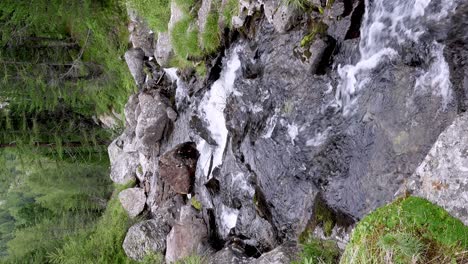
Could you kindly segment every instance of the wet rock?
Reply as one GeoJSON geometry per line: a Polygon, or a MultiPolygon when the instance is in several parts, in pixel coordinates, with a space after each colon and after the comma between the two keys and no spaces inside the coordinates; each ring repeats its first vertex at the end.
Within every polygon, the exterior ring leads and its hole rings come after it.
{"type": "Polygon", "coordinates": [[[161,32],[159,33],[158,34],[158,38],[156,44],[154,55],[155,58],[158,64],[162,67],[169,67],[169,64],[174,55],[173,47],[172,46],[169,33],[165,32],[161,32]]]}
{"type": "Polygon", "coordinates": [[[423,197],[447,210],[452,215],[459,218],[466,225],[468,225],[468,128],[468,114],[464,114],[456,119],[439,137],[427,156],[415,172],[408,181],[408,189],[415,195],[423,197]]]}
{"type": "Polygon", "coordinates": [[[252,264],[275,264],[292,263],[293,261],[298,259],[298,255],[300,251],[299,246],[294,242],[289,242],[280,246],[269,252],[264,254],[259,258],[249,263],[252,264]]]}
{"type": "Polygon", "coordinates": [[[181,208],[180,219],[172,228],[167,238],[167,249],[165,258],[167,263],[171,263],[194,254],[201,255],[205,251],[203,243],[208,241],[208,231],[203,219],[197,217],[193,208],[189,205],[188,205],[181,208]]]}
{"type": "Polygon", "coordinates": [[[127,256],[131,259],[141,261],[147,254],[152,253],[164,253],[166,246],[166,236],[170,231],[170,227],[160,219],[150,219],[136,224],[129,229],[124,240],[123,244],[123,248],[127,256]]]}
{"type": "Polygon", "coordinates": [[[119,199],[124,209],[125,209],[131,218],[135,217],[140,214],[143,210],[145,205],[146,200],[146,196],[144,190],[140,188],[130,188],[125,190],[124,190],[119,193],[119,199]]]}
{"type": "Polygon", "coordinates": [[[139,48],[134,48],[136,49],[131,49],[126,52],[124,57],[130,71],[138,87],[142,87],[145,81],[146,76],[144,72],[144,66],[143,62],[145,54],[143,50],[139,48]]]}
{"type": "Polygon", "coordinates": [[[170,151],[161,156],[159,160],[159,171],[161,179],[168,184],[169,184],[174,191],[181,194],[187,194],[191,192],[195,177],[196,166],[199,155],[194,142],[188,142],[179,145],[170,151]]]}
{"type": "Polygon", "coordinates": [[[138,140],[138,150],[142,153],[148,156],[152,155],[154,148],[156,148],[158,143],[162,138],[168,121],[167,110],[168,104],[165,99],[158,93],[151,94],[149,93],[141,93],[138,95],[140,112],[137,119],[137,124],[135,130],[136,139],[138,140]]]}

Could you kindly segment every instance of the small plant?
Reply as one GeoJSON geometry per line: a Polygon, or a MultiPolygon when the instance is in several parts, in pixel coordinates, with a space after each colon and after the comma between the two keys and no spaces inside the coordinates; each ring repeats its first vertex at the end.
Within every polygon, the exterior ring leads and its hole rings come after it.
{"type": "Polygon", "coordinates": [[[194,197],[192,197],[191,200],[191,204],[196,210],[201,211],[202,209],[202,205],[200,201],[199,201],[194,197]]]}
{"type": "Polygon", "coordinates": [[[176,55],[182,59],[186,59],[195,57],[199,57],[203,54],[198,44],[198,30],[195,26],[194,20],[188,17],[176,23],[173,28],[171,34],[171,41],[173,45],[176,55]]]}
{"type": "Polygon", "coordinates": [[[318,263],[331,264],[338,263],[339,258],[340,254],[339,249],[334,241],[328,240],[322,240],[315,238],[309,238],[303,245],[303,250],[299,256],[299,260],[291,262],[294,264],[305,264],[314,263],[314,264],[318,263]]]}
{"type": "Polygon", "coordinates": [[[206,263],[205,259],[201,256],[197,255],[193,255],[185,258],[176,262],[175,264],[202,264],[206,263]]]}
{"type": "Polygon", "coordinates": [[[391,261],[396,264],[413,263],[418,262],[425,251],[425,246],[419,238],[412,234],[403,232],[399,232],[397,233],[390,233],[386,234],[380,238],[377,244],[385,253],[386,258],[390,258],[391,261]]]}
{"type": "Polygon", "coordinates": [[[296,8],[303,10],[306,10],[309,6],[309,1],[307,0],[283,0],[286,5],[295,7],[296,8]]]}

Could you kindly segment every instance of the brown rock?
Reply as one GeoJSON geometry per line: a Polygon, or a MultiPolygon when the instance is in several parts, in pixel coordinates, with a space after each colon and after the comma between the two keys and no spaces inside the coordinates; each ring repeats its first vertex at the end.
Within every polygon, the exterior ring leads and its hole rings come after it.
{"type": "Polygon", "coordinates": [[[173,149],[161,156],[159,160],[159,169],[160,179],[171,187],[176,193],[183,194],[187,194],[191,192],[195,177],[196,166],[199,154],[196,148],[196,144],[192,142],[187,142],[178,145],[173,149]]]}

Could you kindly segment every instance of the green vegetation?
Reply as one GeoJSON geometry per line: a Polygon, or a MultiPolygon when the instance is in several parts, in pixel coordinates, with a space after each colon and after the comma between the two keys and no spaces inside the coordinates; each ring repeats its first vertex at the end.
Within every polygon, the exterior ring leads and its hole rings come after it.
{"type": "Polygon", "coordinates": [[[237,13],[239,9],[239,2],[236,0],[228,0],[222,10],[223,17],[227,27],[230,28],[232,28],[232,18],[237,15],[237,13]]]}
{"type": "Polygon", "coordinates": [[[299,256],[299,260],[291,262],[294,264],[331,264],[338,263],[340,255],[339,249],[334,241],[328,240],[322,240],[310,237],[302,244],[303,250],[299,256]]]}
{"type": "Polygon", "coordinates": [[[205,29],[202,35],[202,46],[205,52],[207,53],[211,53],[215,52],[219,48],[221,39],[219,25],[218,27],[219,15],[217,12],[212,12],[207,16],[207,20],[205,25],[205,29]]]}
{"type": "Polygon", "coordinates": [[[168,29],[168,23],[170,20],[171,13],[170,10],[170,0],[127,0],[128,3],[133,9],[138,11],[139,15],[145,19],[150,27],[159,32],[166,32],[168,29]]]}
{"type": "Polygon", "coordinates": [[[199,201],[194,197],[192,197],[191,200],[191,204],[196,210],[201,211],[202,209],[202,205],[200,201],[199,201]]]}
{"type": "Polygon", "coordinates": [[[122,57],[127,48],[126,10],[117,1],[111,0],[36,0],[32,2],[23,0],[1,0],[0,5],[0,178],[0,263],[98,263],[123,263],[127,261],[120,244],[128,226],[128,219],[115,198],[107,205],[113,189],[108,170],[107,146],[115,131],[104,130],[96,121],[96,116],[122,111],[130,93],[136,88],[134,82],[122,57]]]}
{"type": "Polygon", "coordinates": [[[198,44],[198,30],[196,27],[193,19],[187,17],[177,22],[172,30],[171,35],[171,39],[176,55],[182,59],[194,58],[201,57],[202,53],[201,49],[198,44]]]}
{"type": "Polygon", "coordinates": [[[449,215],[446,211],[424,199],[415,197],[401,198],[388,205],[378,209],[361,220],[353,232],[351,240],[346,249],[340,263],[464,263],[468,258],[468,227],[458,220],[449,215]]]}
{"type": "MultiPolygon", "coordinates": [[[[108,204],[104,213],[95,226],[95,227],[87,231],[83,231],[75,235],[69,237],[61,248],[51,254],[50,257],[51,263],[69,264],[78,263],[135,263],[126,257],[121,246],[125,237],[126,232],[133,222],[128,216],[122,207],[118,199],[118,193],[122,190],[131,187],[134,183],[123,186],[117,186],[111,199],[108,204]]],[[[157,259],[158,256],[149,255],[146,260],[148,264],[151,260],[157,259]]]]}
{"type": "Polygon", "coordinates": [[[286,5],[295,7],[296,8],[303,10],[306,10],[309,6],[310,4],[308,0],[282,0],[284,1],[286,5]]]}

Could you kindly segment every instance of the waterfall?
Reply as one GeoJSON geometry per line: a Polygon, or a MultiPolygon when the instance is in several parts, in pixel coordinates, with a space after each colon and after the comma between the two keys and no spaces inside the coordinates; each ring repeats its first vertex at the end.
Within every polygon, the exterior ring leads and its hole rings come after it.
{"type": "Polygon", "coordinates": [[[199,114],[208,125],[208,129],[213,139],[216,142],[217,146],[212,146],[204,140],[197,144],[200,154],[199,163],[199,167],[203,168],[204,175],[209,177],[210,169],[222,164],[223,154],[227,142],[228,132],[225,122],[224,111],[226,105],[226,101],[231,94],[239,95],[239,93],[235,91],[234,84],[237,74],[237,70],[240,68],[241,64],[238,53],[238,49],[234,48],[226,61],[220,77],[212,86],[210,90],[206,92],[202,100],[198,109],[199,114]]]}
{"type": "MultiPolygon", "coordinates": [[[[441,21],[454,11],[456,4],[454,0],[366,0],[366,9],[361,30],[361,38],[359,46],[360,60],[354,65],[337,66],[340,79],[335,95],[336,100],[345,115],[352,112],[352,106],[356,101],[358,92],[366,86],[370,79],[370,72],[383,62],[398,59],[402,47],[407,43],[419,43],[421,36],[427,31],[427,25],[441,21]]],[[[426,90],[431,89],[433,93],[442,96],[445,103],[451,100],[451,84],[449,78],[448,66],[443,56],[443,45],[434,40],[427,44],[431,52],[431,65],[425,70],[421,70],[414,87],[419,90],[426,90]]]]}

